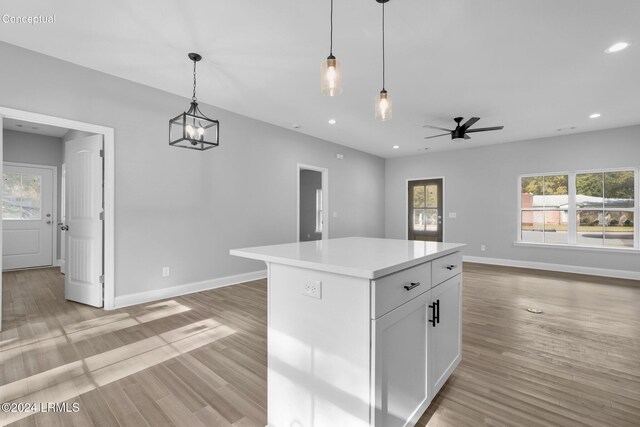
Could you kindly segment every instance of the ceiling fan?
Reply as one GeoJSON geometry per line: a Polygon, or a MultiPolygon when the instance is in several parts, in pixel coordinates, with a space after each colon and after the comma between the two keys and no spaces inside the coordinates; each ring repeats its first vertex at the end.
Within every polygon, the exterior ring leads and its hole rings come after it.
{"type": "Polygon", "coordinates": [[[480,118],[476,117],[472,117],[465,124],[460,124],[464,117],[457,117],[453,119],[457,124],[456,128],[452,130],[440,127],[428,125],[424,125],[423,127],[428,128],[442,130],[448,133],[425,137],[425,139],[429,139],[443,136],[447,135],[451,135],[451,139],[470,139],[467,133],[499,130],[503,129],[503,126],[499,126],[482,128],[468,129],[477,122],[480,118]]]}

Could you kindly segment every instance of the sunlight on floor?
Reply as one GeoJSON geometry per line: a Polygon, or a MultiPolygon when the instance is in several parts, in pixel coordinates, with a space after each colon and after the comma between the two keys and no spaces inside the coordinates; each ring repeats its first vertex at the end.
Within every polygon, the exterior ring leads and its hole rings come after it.
{"type": "MultiPolygon", "coordinates": [[[[205,319],[166,332],[89,357],[60,366],[13,382],[0,387],[0,402],[47,402],[60,403],[101,386],[111,383],[235,333],[236,331],[212,319],[205,319]]],[[[14,357],[20,357],[22,352],[34,349],[45,351],[68,340],[74,343],[108,333],[188,311],[191,309],[172,300],[146,306],[139,315],[131,316],[126,313],[119,313],[81,322],[65,327],[64,331],[58,330],[60,335],[45,334],[23,340],[13,338],[0,342],[0,359],[2,363],[14,357]]],[[[0,413],[0,425],[5,425],[32,415],[32,413],[0,413]]]]}

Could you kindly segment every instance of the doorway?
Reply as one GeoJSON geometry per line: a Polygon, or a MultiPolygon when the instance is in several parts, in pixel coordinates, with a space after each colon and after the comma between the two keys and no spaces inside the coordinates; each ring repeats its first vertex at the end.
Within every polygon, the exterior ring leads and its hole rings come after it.
{"type": "MultiPolygon", "coordinates": [[[[15,121],[43,128],[50,127],[61,128],[74,134],[66,143],[65,157],[66,175],[66,205],[67,222],[60,221],[62,208],[51,214],[52,227],[60,226],[63,235],[68,247],[54,248],[54,252],[66,252],[66,260],[75,253],[76,266],[83,264],[83,268],[75,269],[67,263],[67,270],[65,278],[73,279],[65,288],[66,298],[107,309],[115,309],[114,245],[114,129],[106,127],[3,107],[0,107],[0,129],[4,128],[4,123],[15,121]],[[78,284],[84,285],[89,281],[96,285],[88,299],[85,291],[78,292],[78,284]],[[73,219],[77,222],[72,227],[76,235],[70,232],[63,232],[73,219]],[[91,252],[91,262],[86,263],[82,251],[86,254],[91,252]],[[89,209],[93,212],[99,203],[100,209],[90,215],[86,215],[85,209],[89,209]],[[92,237],[99,237],[99,244],[88,243],[92,237]],[[78,293],[83,294],[81,302],[77,297],[78,293]],[[85,199],[77,198],[84,192],[85,199]],[[73,197],[77,202],[69,204],[73,197]]],[[[0,132],[0,156],[4,154],[3,132],[0,132]]],[[[4,221],[0,221],[0,236],[4,235],[4,221]]],[[[4,175],[5,169],[0,157],[0,172],[4,175]]],[[[0,263],[0,269],[4,270],[11,266],[0,263]]],[[[2,299],[0,296],[0,320],[1,316],[2,299]]],[[[2,283],[0,279],[0,294],[1,296],[2,283]]],[[[42,212],[47,222],[46,212],[42,212]]],[[[4,242],[0,239],[0,243],[4,247],[4,242]]],[[[53,265],[60,263],[54,260],[53,265]]]]}
{"type": "Polygon", "coordinates": [[[298,201],[297,206],[297,241],[300,242],[328,239],[328,169],[319,167],[299,164],[297,170],[297,197],[298,201]]]}
{"type": "Polygon", "coordinates": [[[431,241],[442,242],[444,234],[443,207],[443,198],[444,178],[431,178],[427,179],[412,180],[408,181],[407,230],[407,235],[409,240],[431,241]]]}

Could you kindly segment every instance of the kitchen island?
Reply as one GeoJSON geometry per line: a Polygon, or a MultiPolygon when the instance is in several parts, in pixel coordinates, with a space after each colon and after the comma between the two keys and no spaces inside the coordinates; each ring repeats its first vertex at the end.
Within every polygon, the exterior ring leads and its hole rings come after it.
{"type": "Polygon", "coordinates": [[[265,261],[268,267],[268,427],[376,426],[380,427],[413,426],[461,360],[462,244],[354,237],[230,250],[232,255],[265,261]]]}

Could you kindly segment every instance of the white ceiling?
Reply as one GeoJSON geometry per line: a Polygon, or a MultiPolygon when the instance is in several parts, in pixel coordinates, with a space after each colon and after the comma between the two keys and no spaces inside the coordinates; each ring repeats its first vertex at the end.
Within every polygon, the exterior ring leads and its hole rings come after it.
{"type": "MultiPolygon", "coordinates": [[[[380,31],[381,6],[374,0],[335,0],[334,53],[343,64],[344,94],[334,98],[321,96],[319,85],[320,62],[328,55],[329,0],[216,1],[208,0],[120,0],[98,1],[2,0],[2,13],[18,15],[57,15],[55,24],[0,24],[0,40],[187,97],[191,95],[191,64],[185,55],[192,50],[205,56],[199,67],[198,99],[228,110],[288,128],[298,123],[298,131],[385,157],[412,155],[429,147],[433,151],[499,143],[636,124],[640,123],[640,24],[640,0],[393,0],[387,3],[387,88],[394,102],[393,120],[382,123],[374,121],[373,100],[381,88],[380,31]],[[452,141],[447,137],[427,140],[423,138],[440,132],[421,128],[424,123],[451,128],[453,116],[482,117],[475,127],[505,125],[502,131],[472,134],[470,142],[452,141]],[[614,54],[604,54],[605,48],[622,39],[633,43],[627,50],[614,54]],[[602,118],[588,119],[592,112],[601,112],[602,118]],[[329,117],[338,120],[336,125],[327,124],[329,117]]],[[[176,111],[182,111],[188,105],[176,105],[176,111]]]]}
{"type": "Polygon", "coordinates": [[[13,131],[29,133],[54,137],[61,138],[70,130],[68,129],[44,124],[28,122],[20,120],[4,118],[2,125],[3,129],[11,130],[13,131]]]}

